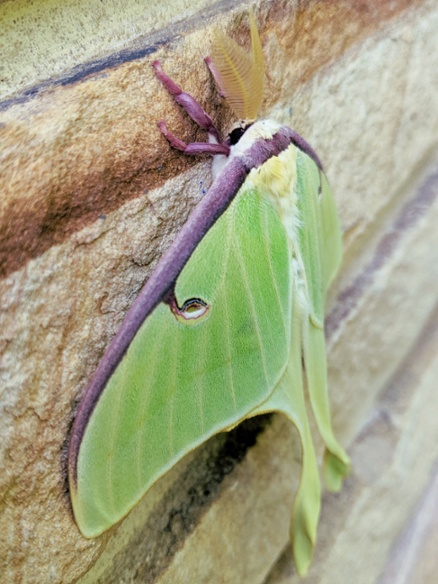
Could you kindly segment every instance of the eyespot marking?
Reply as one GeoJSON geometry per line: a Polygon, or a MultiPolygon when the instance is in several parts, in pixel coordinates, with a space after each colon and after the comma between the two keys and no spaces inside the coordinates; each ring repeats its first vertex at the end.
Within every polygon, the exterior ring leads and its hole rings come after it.
{"type": "Polygon", "coordinates": [[[185,325],[196,324],[203,320],[206,317],[210,307],[205,301],[199,298],[191,298],[187,300],[179,307],[175,297],[169,304],[171,310],[177,320],[185,325]]]}

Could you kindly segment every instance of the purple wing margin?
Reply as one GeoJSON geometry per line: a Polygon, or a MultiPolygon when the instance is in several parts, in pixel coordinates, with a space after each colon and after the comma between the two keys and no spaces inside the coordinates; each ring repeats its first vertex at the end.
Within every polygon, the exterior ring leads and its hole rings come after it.
{"type": "Polygon", "coordinates": [[[215,222],[227,208],[239,190],[251,169],[259,167],[271,157],[277,155],[293,143],[309,155],[321,167],[319,160],[311,148],[300,136],[287,127],[283,127],[270,139],[259,139],[241,156],[231,157],[204,197],[192,212],[189,218],[168,249],[163,255],[156,268],[128,312],[119,330],[104,355],[81,401],[73,427],[68,458],[70,476],[77,484],[77,461],[80,445],[89,419],[109,379],[127,350],[136,333],[146,318],[173,288],[178,276],[201,240],[215,222]]]}

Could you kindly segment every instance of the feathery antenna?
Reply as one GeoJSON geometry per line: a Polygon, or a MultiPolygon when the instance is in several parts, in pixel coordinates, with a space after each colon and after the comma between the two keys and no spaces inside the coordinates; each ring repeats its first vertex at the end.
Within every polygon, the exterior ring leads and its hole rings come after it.
{"type": "Polygon", "coordinates": [[[220,90],[221,95],[225,97],[238,118],[245,120],[255,120],[262,104],[264,81],[264,63],[262,47],[252,10],[249,15],[251,38],[251,52],[249,53],[232,39],[219,31],[215,31],[215,38],[211,50],[211,57],[206,60],[220,90]]]}

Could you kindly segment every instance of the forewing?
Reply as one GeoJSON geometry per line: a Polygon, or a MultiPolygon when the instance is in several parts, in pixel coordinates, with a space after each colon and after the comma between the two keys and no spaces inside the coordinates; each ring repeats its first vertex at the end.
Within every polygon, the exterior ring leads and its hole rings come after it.
{"type": "Polygon", "coordinates": [[[125,516],[150,486],[185,454],[212,435],[237,423],[268,397],[286,368],[290,349],[291,275],[290,250],[284,228],[272,204],[254,190],[250,191],[244,185],[226,212],[220,217],[202,240],[177,279],[174,292],[180,308],[187,300],[198,299],[207,305],[207,312],[198,319],[177,318],[168,305],[162,302],[144,322],[104,390],[90,418],[80,445],[77,463],[77,481],[72,483],[72,501],[77,522],[84,536],[95,537],[125,516]]]}

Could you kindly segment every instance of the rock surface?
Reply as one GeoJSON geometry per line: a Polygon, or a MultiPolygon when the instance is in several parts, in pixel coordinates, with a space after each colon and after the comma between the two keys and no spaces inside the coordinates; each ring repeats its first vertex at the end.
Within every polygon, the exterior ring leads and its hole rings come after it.
{"type": "MultiPolygon", "coordinates": [[[[216,92],[201,59],[208,51],[213,26],[221,26],[241,42],[247,42],[247,3],[170,2],[159,11],[142,3],[113,0],[87,16],[82,0],[44,10],[43,1],[0,3],[4,47],[10,47],[24,30],[30,41],[15,60],[8,58],[0,105],[0,304],[0,567],[1,581],[12,583],[216,583],[281,584],[297,582],[288,545],[288,517],[300,467],[300,453],[294,430],[279,416],[252,420],[227,435],[219,435],[185,459],[158,483],[122,523],[100,538],[89,542],[80,536],[72,517],[66,481],[65,457],[71,423],[88,380],[126,312],[160,256],[210,182],[210,164],[189,159],[171,150],[156,128],[156,120],[165,119],[176,134],[188,140],[203,139],[154,78],[150,64],[158,57],[168,73],[198,99],[224,129],[234,120],[216,92]],[[55,27],[69,30],[61,51],[55,27]]],[[[345,245],[345,261],[331,292],[327,322],[331,399],[336,431],[352,456],[353,470],[341,494],[325,496],[315,558],[306,583],[429,583],[435,570],[438,436],[436,420],[438,248],[438,52],[437,48],[438,8],[435,1],[293,2],[258,1],[254,9],[264,45],[268,74],[264,114],[292,126],[309,140],[323,160],[339,206],[345,245]]]]}

